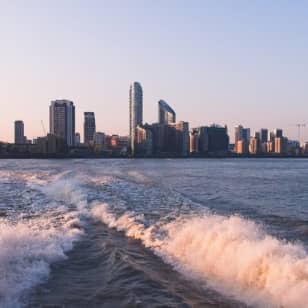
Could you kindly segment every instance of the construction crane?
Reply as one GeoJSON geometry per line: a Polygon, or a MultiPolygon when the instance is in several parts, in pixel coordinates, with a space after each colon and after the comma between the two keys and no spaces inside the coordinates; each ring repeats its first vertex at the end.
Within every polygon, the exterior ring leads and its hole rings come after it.
{"type": "Polygon", "coordinates": [[[306,126],[306,124],[304,123],[298,123],[294,125],[297,126],[298,130],[298,140],[300,143],[301,132],[301,128],[307,127],[306,126]]]}
{"type": "Polygon", "coordinates": [[[47,135],[46,132],[45,126],[43,120],[41,120],[41,124],[43,131],[45,137],[47,135]]]}

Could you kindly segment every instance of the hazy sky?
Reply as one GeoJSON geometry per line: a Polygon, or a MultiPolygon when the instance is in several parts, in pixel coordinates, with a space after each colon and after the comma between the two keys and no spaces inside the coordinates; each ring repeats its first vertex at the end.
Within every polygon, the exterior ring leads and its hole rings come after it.
{"type": "MultiPolygon", "coordinates": [[[[83,111],[95,111],[98,130],[108,133],[128,134],[128,97],[129,83],[134,80],[141,82],[144,92],[144,121],[150,123],[157,121],[157,103],[160,98],[166,100],[177,113],[177,119],[190,121],[190,127],[214,123],[227,124],[233,141],[233,127],[240,123],[253,129],[282,127],[290,138],[297,138],[296,123],[308,123],[308,1],[195,1],[189,0],[137,1],[131,0],[113,1],[64,1],[30,1],[0,0],[0,140],[13,141],[13,121],[21,118],[25,123],[25,134],[30,138],[43,134],[41,119],[49,129],[49,105],[51,100],[65,98],[75,101],[77,122],[76,131],[82,132],[83,111]]],[[[308,140],[308,126],[302,130],[303,139],[308,140]]]]}

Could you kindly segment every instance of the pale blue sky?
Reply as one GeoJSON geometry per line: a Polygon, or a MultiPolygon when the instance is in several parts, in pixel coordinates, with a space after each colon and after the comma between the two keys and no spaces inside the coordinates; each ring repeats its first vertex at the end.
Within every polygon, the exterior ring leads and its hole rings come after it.
{"type": "MultiPolygon", "coordinates": [[[[75,101],[77,116],[77,131],[82,132],[83,111],[92,111],[96,113],[97,129],[109,133],[128,134],[128,95],[129,83],[134,80],[140,81],[144,91],[144,121],[151,123],[157,121],[157,100],[164,99],[176,110],[178,120],[188,120],[191,127],[214,123],[227,124],[233,140],[233,127],[240,123],[253,129],[282,127],[290,138],[297,138],[296,123],[308,123],[308,1],[302,1],[149,1],[64,1],[26,1],[0,0],[0,80],[0,140],[13,141],[13,120],[24,119],[26,135],[30,138],[43,134],[40,121],[48,128],[48,109],[50,101],[61,97],[75,101]]],[[[308,124],[303,139],[308,140],[308,124]]]]}

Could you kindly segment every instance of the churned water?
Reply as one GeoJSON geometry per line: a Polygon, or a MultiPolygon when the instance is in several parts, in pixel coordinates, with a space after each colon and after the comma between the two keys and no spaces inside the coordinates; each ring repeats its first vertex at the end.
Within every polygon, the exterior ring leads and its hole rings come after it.
{"type": "Polygon", "coordinates": [[[122,160],[0,160],[0,307],[233,307],[308,307],[308,160],[276,159],[248,159],[122,160]]]}

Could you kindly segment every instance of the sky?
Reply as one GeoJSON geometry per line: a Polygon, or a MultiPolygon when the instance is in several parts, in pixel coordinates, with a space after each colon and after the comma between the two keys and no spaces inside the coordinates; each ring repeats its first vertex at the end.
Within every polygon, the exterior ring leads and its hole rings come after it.
{"type": "Polygon", "coordinates": [[[54,0],[34,1],[0,0],[0,141],[13,141],[14,132],[13,125],[15,120],[23,120],[25,124],[25,135],[31,139],[45,134],[41,122],[49,129],[49,107],[51,99],[65,99],[74,100],[76,108],[76,131],[83,133],[83,111],[95,111],[97,131],[128,135],[128,100],[129,84],[133,81],[140,81],[144,91],[143,114],[144,122],[152,123],[158,119],[157,103],[159,99],[165,99],[177,113],[177,119],[190,122],[190,128],[215,123],[228,126],[232,142],[235,125],[242,124],[254,131],[264,127],[271,129],[283,127],[285,135],[292,139],[298,138],[297,123],[307,123],[307,127],[301,129],[301,141],[308,141],[308,2],[304,1],[266,1],[146,0],[117,0],[107,1],[54,0]]]}

